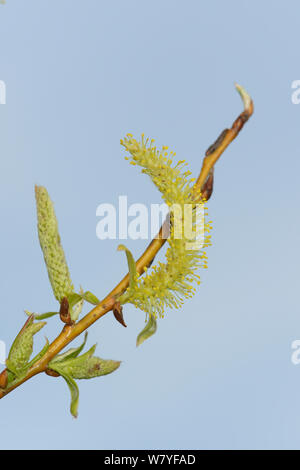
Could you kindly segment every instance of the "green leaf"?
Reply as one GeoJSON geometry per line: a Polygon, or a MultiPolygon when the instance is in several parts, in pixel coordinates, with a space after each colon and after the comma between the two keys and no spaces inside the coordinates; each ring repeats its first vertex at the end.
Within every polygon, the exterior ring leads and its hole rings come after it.
{"type": "Polygon", "coordinates": [[[79,316],[81,313],[83,307],[84,301],[82,298],[78,303],[77,303],[70,309],[70,313],[71,319],[74,323],[75,322],[78,320],[79,316]]]}
{"type": "Polygon", "coordinates": [[[16,338],[10,350],[9,355],[7,361],[7,368],[17,376],[20,377],[28,368],[28,362],[30,358],[33,351],[33,336],[41,330],[45,326],[45,322],[34,323],[34,316],[30,316],[22,329],[16,338]]]}
{"type": "Polygon", "coordinates": [[[16,379],[15,375],[10,371],[8,369],[7,373],[8,371],[8,387],[11,386],[11,385],[16,379]]]}
{"type": "Polygon", "coordinates": [[[89,378],[98,377],[110,374],[112,373],[120,367],[121,363],[121,361],[109,360],[102,359],[98,357],[93,357],[89,360],[89,364],[88,377],[87,377],[78,373],[76,377],[73,378],[81,379],[85,379],[89,378]]]}
{"type": "Polygon", "coordinates": [[[136,282],[137,273],[136,268],[136,264],[132,254],[129,249],[127,249],[125,245],[119,245],[118,248],[119,251],[125,251],[126,253],[127,260],[129,271],[130,280],[129,287],[132,288],[133,288],[136,282]]]}
{"type": "Polygon", "coordinates": [[[147,325],[145,327],[138,336],[137,339],[136,345],[138,346],[140,345],[146,340],[153,335],[154,335],[157,329],[157,324],[156,320],[153,315],[150,315],[147,325]]]}
{"type": "Polygon", "coordinates": [[[100,302],[100,301],[94,294],[89,291],[88,291],[83,294],[83,299],[88,302],[94,305],[98,305],[100,302]]]}
{"type": "Polygon", "coordinates": [[[69,388],[71,395],[71,400],[70,411],[73,417],[77,418],[78,414],[79,398],[79,390],[77,385],[73,378],[68,375],[64,372],[60,372],[61,376],[63,377],[67,384],[69,388]]]}
{"type": "Polygon", "coordinates": [[[71,309],[77,304],[82,301],[82,295],[76,293],[72,293],[67,296],[67,297],[69,304],[69,308],[71,309]]]}
{"type": "Polygon", "coordinates": [[[59,312],[49,312],[42,314],[35,314],[30,312],[26,310],[25,309],[25,313],[29,316],[34,315],[34,318],[37,320],[43,320],[54,316],[59,314],[59,312]]]}
{"type": "Polygon", "coordinates": [[[54,364],[63,362],[63,361],[75,358],[81,353],[85,346],[87,340],[88,334],[86,331],[82,345],[76,348],[69,349],[69,350],[62,354],[57,356],[50,362],[49,366],[51,369],[51,365],[54,364]]]}
{"type": "Polygon", "coordinates": [[[72,372],[72,378],[80,380],[86,380],[94,378],[103,376],[112,373],[120,367],[121,362],[112,360],[104,360],[98,357],[90,357],[86,362],[77,367],[73,367],[72,372]]]}
{"type": "Polygon", "coordinates": [[[96,345],[94,345],[90,350],[81,356],[69,358],[62,361],[56,362],[51,361],[49,365],[49,367],[59,373],[64,372],[68,375],[72,376],[73,378],[73,372],[74,372],[78,369],[80,369],[85,366],[86,362],[92,357],[95,351],[96,347],[96,345]]]}
{"type": "Polygon", "coordinates": [[[67,299],[69,304],[69,308],[70,314],[72,321],[76,322],[77,321],[82,310],[83,304],[84,303],[82,294],[72,293],[67,296],[67,299]]]}
{"type": "Polygon", "coordinates": [[[109,374],[113,372],[120,367],[120,361],[106,360],[102,359],[98,357],[93,357],[96,348],[95,344],[88,352],[78,357],[57,362],[54,361],[50,362],[49,367],[62,375],[65,374],[75,379],[89,379],[109,374]]]}
{"type": "Polygon", "coordinates": [[[50,345],[48,340],[46,337],[46,343],[42,350],[31,360],[27,367],[29,368],[41,359],[48,350],[50,345]]]}
{"type": "Polygon", "coordinates": [[[129,272],[129,286],[125,293],[118,298],[118,302],[119,301],[121,305],[129,301],[134,291],[134,288],[137,282],[138,275],[137,274],[136,268],[136,264],[132,254],[124,245],[119,245],[118,248],[119,251],[125,251],[126,253],[127,260],[129,272]]]}

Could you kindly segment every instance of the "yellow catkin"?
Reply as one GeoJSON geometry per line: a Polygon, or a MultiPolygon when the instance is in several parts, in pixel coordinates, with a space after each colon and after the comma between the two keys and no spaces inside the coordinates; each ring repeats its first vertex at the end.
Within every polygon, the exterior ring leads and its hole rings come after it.
{"type": "MultiPolygon", "coordinates": [[[[171,224],[165,263],[159,263],[151,268],[151,272],[145,269],[146,275],[138,279],[126,292],[126,300],[150,315],[162,317],[166,308],[179,308],[182,304],[184,298],[190,298],[196,290],[192,287],[193,282],[200,284],[199,277],[195,272],[201,267],[206,268],[206,254],[204,250],[187,249],[187,243],[191,241],[184,237],[184,229],[182,238],[174,238],[174,224],[171,224]]],[[[164,201],[170,208],[175,204],[180,205],[182,212],[182,229],[184,225],[184,205],[192,204],[194,216],[195,206],[193,190],[192,191],[194,179],[189,178],[191,172],[182,170],[186,165],[185,160],[181,160],[174,167],[172,159],[167,156],[175,156],[174,152],[167,153],[168,147],[163,147],[161,151],[153,145],[154,140],[145,139],[143,135],[140,142],[134,139],[130,133],[120,142],[130,154],[131,162],[142,167],[142,172],[148,175],[161,193],[164,201]]],[[[211,222],[204,224],[205,238],[203,248],[210,245],[210,238],[208,233],[211,229],[211,222]]],[[[193,217],[193,229],[197,228],[193,217]]]]}

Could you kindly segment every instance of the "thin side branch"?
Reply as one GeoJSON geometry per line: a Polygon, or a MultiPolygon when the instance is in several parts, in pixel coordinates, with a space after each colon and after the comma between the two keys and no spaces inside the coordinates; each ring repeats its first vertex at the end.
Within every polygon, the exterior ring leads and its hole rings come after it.
{"type": "MultiPolygon", "coordinates": [[[[126,290],[129,285],[129,274],[127,274],[111,292],[94,308],[83,318],[77,324],[65,325],[61,333],[53,342],[43,357],[29,369],[25,377],[16,384],[5,390],[1,389],[6,380],[6,371],[3,371],[0,377],[0,399],[25,382],[37,374],[45,372],[49,373],[48,366],[49,362],[62,350],[71,342],[107,313],[115,309],[117,302],[117,298],[126,290]]],[[[202,166],[200,174],[195,184],[194,189],[197,198],[200,194],[202,198],[208,200],[212,194],[214,169],[215,164],[225,150],[229,145],[237,136],[244,125],[253,113],[254,108],[252,100],[242,87],[235,85],[240,94],[244,104],[244,110],[235,121],[230,129],[226,129],[215,142],[207,151],[202,166]]],[[[137,274],[141,275],[144,273],[144,269],[150,266],[155,257],[166,241],[164,234],[164,226],[162,226],[157,236],[151,242],[136,263],[137,274]]]]}
{"type": "Polygon", "coordinates": [[[244,125],[252,115],[254,111],[254,107],[253,102],[249,95],[245,92],[243,88],[236,84],[236,89],[240,94],[244,104],[244,110],[233,123],[231,129],[225,129],[214,143],[207,149],[200,174],[195,184],[195,190],[201,190],[210,176],[215,164],[225,150],[229,145],[237,136],[242,129],[244,125]]]}

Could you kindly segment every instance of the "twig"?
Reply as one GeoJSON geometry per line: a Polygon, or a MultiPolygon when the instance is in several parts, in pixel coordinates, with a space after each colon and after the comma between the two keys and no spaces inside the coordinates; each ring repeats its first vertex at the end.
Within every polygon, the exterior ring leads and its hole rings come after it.
{"type": "MultiPolygon", "coordinates": [[[[0,399],[25,382],[37,374],[45,372],[49,375],[48,365],[51,360],[72,341],[86,330],[94,323],[114,308],[118,308],[117,299],[127,288],[129,284],[129,274],[127,274],[111,292],[102,301],[77,323],[72,325],[65,325],[61,333],[52,343],[43,357],[29,369],[25,377],[7,389],[0,389],[0,399]]],[[[238,85],[235,86],[240,94],[244,104],[244,110],[235,121],[230,129],[225,130],[211,147],[207,150],[206,155],[203,161],[201,172],[195,184],[194,189],[196,198],[200,196],[208,200],[212,194],[213,186],[213,181],[214,165],[228,146],[237,136],[247,120],[252,116],[254,108],[252,100],[246,92],[238,85]]],[[[151,242],[136,263],[136,270],[139,275],[144,274],[144,268],[149,267],[153,261],[156,255],[166,241],[163,224],[158,234],[151,242]]],[[[5,384],[7,372],[3,371],[1,375],[0,387],[5,384]]],[[[63,308],[61,313],[65,313],[63,308]]]]}

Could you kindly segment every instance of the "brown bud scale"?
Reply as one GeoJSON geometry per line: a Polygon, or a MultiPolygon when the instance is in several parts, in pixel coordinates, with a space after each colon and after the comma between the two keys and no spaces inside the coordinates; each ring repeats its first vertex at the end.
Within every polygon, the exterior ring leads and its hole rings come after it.
{"type": "Polygon", "coordinates": [[[8,376],[7,369],[5,369],[0,375],[0,388],[5,389],[7,386],[8,380],[8,376]]]}
{"type": "Polygon", "coordinates": [[[121,302],[116,302],[113,308],[113,313],[116,319],[119,323],[125,327],[127,327],[127,326],[124,320],[123,313],[123,309],[120,303],[121,302]]]}

